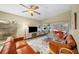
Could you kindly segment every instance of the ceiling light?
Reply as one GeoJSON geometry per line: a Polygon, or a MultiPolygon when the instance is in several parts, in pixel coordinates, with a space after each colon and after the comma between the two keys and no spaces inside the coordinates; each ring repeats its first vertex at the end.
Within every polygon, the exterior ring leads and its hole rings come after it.
{"type": "Polygon", "coordinates": [[[39,14],[40,15],[39,11],[38,13],[37,10],[38,8],[39,10],[39,6],[33,5],[28,6],[28,7],[22,4],[19,4],[22,6],[26,8],[28,8],[24,11],[23,12],[23,13],[26,12],[30,13],[32,17],[34,14],[39,14]]]}

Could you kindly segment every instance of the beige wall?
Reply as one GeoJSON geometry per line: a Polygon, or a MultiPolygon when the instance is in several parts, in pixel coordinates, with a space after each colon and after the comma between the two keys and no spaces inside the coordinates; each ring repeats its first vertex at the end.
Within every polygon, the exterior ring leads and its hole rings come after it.
{"type": "Polygon", "coordinates": [[[46,19],[42,21],[43,25],[45,23],[49,23],[62,22],[69,22],[69,21],[71,18],[71,11],[66,11],[68,12],[65,12],[56,16],[46,19]]]}
{"type": "Polygon", "coordinates": [[[18,27],[17,31],[17,35],[22,36],[24,36],[24,32],[25,26],[34,25],[40,24],[40,21],[36,20],[23,17],[11,14],[3,12],[0,11],[0,19],[12,21],[12,20],[17,22],[17,27],[18,27]]]}
{"type": "Polygon", "coordinates": [[[72,8],[72,13],[71,26],[71,32],[70,33],[74,36],[76,43],[77,41],[78,51],[79,49],[79,5],[73,5],[72,8]],[[75,30],[74,23],[74,12],[78,13],[77,14],[77,30],[75,30]]]}
{"type": "Polygon", "coordinates": [[[79,20],[79,5],[73,5],[72,8],[72,17],[71,21],[72,27],[71,29],[75,31],[78,31],[79,29],[79,22],[78,24],[79,20]],[[74,21],[74,15],[75,11],[77,14],[77,30],[75,30],[74,21]]]}
{"type": "Polygon", "coordinates": [[[18,27],[17,31],[17,35],[21,36],[19,35],[24,36],[25,32],[24,29],[25,31],[25,27],[33,25],[44,24],[49,23],[62,22],[69,22],[69,21],[71,17],[70,18],[71,12],[69,11],[65,12],[61,14],[54,17],[49,18],[41,21],[33,19],[26,18],[21,16],[19,16],[12,14],[7,13],[0,11],[0,19],[2,19],[12,21],[12,20],[16,21],[18,25],[16,26],[18,27]]]}

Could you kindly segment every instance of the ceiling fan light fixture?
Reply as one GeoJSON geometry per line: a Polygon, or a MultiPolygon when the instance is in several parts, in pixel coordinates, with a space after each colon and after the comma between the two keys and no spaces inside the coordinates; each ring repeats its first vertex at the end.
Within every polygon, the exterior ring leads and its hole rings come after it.
{"type": "Polygon", "coordinates": [[[27,12],[31,14],[31,16],[32,16],[36,14],[40,15],[40,13],[35,10],[39,9],[39,6],[33,5],[31,5],[28,7],[22,4],[19,4],[22,6],[28,9],[23,12],[27,12]]]}

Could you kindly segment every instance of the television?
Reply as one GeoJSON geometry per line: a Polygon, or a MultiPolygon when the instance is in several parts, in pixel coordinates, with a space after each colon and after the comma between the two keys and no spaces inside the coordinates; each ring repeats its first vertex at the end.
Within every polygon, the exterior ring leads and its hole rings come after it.
{"type": "Polygon", "coordinates": [[[37,32],[37,27],[29,27],[29,33],[33,32],[37,32]]]}

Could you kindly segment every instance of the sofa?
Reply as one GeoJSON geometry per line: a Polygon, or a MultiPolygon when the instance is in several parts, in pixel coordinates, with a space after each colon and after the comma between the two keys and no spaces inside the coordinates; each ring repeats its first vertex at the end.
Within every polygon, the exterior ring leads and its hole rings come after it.
{"type": "Polygon", "coordinates": [[[1,50],[0,48],[0,54],[39,54],[39,52],[32,49],[30,45],[28,44],[24,38],[25,37],[19,37],[15,38],[11,37],[6,38],[8,39],[3,43],[3,46],[1,50]]]}

